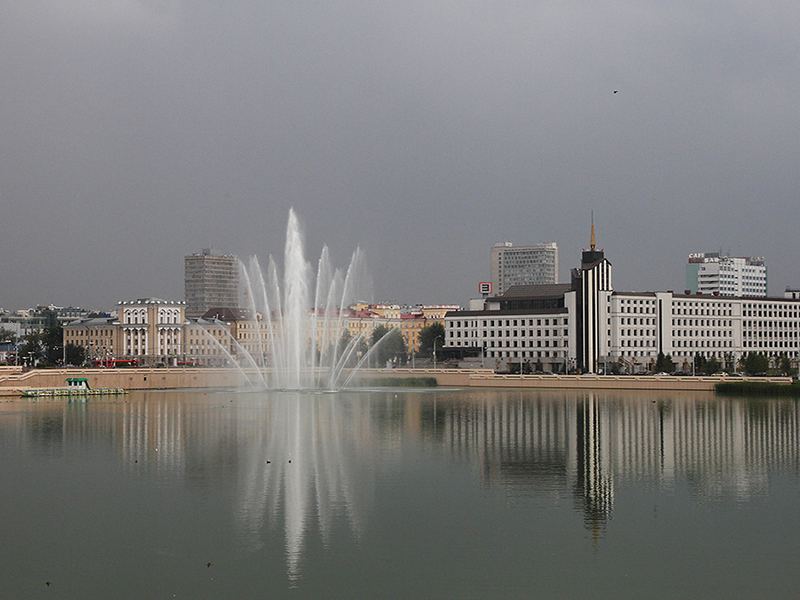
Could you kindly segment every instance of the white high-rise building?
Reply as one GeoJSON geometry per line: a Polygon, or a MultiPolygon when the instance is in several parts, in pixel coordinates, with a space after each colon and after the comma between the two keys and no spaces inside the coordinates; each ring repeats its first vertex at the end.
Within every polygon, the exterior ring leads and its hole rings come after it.
{"type": "Polygon", "coordinates": [[[519,285],[532,285],[553,284],[557,283],[558,271],[558,248],[555,242],[543,243],[530,246],[515,246],[510,242],[498,242],[491,248],[491,278],[494,294],[498,295],[502,294],[512,286],[519,285]]]}
{"type": "Polygon", "coordinates": [[[722,256],[718,253],[695,253],[689,255],[686,270],[686,290],[691,293],[712,294],[723,296],[744,297],[767,297],[767,269],[763,257],[738,257],[722,256]]]}

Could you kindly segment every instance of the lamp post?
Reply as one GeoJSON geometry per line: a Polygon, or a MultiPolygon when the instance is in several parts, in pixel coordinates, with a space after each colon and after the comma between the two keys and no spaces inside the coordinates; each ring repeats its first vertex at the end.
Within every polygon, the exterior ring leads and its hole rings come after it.
{"type": "Polygon", "coordinates": [[[433,340],[433,365],[435,370],[437,367],[436,360],[437,362],[436,351],[436,340],[442,337],[441,335],[437,335],[433,340]]]}

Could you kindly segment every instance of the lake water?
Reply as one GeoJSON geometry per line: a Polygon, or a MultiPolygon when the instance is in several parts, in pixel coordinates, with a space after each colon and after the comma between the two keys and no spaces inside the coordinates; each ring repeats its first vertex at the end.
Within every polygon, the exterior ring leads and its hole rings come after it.
{"type": "Polygon", "coordinates": [[[0,597],[77,599],[424,598],[703,598],[796,598],[800,584],[800,417],[797,401],[720,399],[708,394],[463,391],[378,390],[325,394],[204,392],[149,392],[79,403],[23,402],[0,404],[0,597]]]}

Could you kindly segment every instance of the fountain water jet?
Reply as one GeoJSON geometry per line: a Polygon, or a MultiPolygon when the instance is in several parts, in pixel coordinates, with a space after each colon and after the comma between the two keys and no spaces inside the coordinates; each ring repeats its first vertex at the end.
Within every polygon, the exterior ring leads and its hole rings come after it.
{"type": "MultiPolygon", "coordinates": [[[[364,333],[349,340],[346,345],[341,342],[346,331],[345,312],[356,302],[368,299],[371,295],[371,282],[362,251],[358,248],[353,252],[348,268],[343,272],[332,267],[327,246],[322,249],[315,276],[310,263],[306,259],[301,228],[295,211],[291,208],[288,219],[284,257],[284,271],[281,277],[275,262],[271,257],[265,274],[255,256],[240,268],[245,291],[245,306],[253,316],[252,327],[255,337],[247,347],[240,343],[237,348],[237,361],[242,369],[259,371],[258,377],[248,379],[252,385],[255,380],[268,389],[335,389],[341,385],[348,363],[355,353],[355,348],[363,343],[364,333]]],[[[353,377],[351,372],[346,378],[348,382],[353,377]]]]}

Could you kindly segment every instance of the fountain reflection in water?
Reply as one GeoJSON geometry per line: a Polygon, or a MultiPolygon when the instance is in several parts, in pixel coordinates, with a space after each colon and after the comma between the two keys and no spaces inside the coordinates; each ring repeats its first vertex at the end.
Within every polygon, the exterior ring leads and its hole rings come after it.
{"type": "MultiPolygon", "coordinates": [[[[241,266],[245,297],[245,306],[252,314],[262,316],[253,320],[254,337],[246,346],[236,341],[236,361],[252,386],[270,389],[300,390],[305,389],[337,389],[346,385],[353,372],[345,367],[359,367],[356,349],[362,344],[364,335],[347,338],[343,312],[355,303],[371,297],[371,282],[363,252],[358,247],[353,253],[346,271],[332,268],[327,246],[323,248],[315,273],[311,264],[306,259],[301,227],[295,211],[291,208],[288,220],[284,258],[284,270],[281,276],[272,256],[265,273],[256,257],[241,266]]],[[[366,355],[359,358],[362,362],[367,359],[366,355]]]]}
{"type": "Polygon", "coordinates": [[[374,414],[369,403],[365,403],[357,396],[347,392],[331,395],[308,394],[303,392],[270,392],[266,404],[260,401],[261,395],[249,396],[259,398],[258,409],[244,412],[238,430],[247,432],[246,443],[241,446],[240,484],[235,512],[239,539],[243,549],[252,552],[262,549],[266,540],[265,527],[284,530],[287,572],[290,581],[295,582],[301,577],[309,538],[318,533],[327,548],[339,518],[347,523],[353,539],[361,538],[365,530],[369,506],[374,500],[375,477],[373,464],[363,459],[370,454],[365,450],[380,444],[373,429],[374,414]]]}

